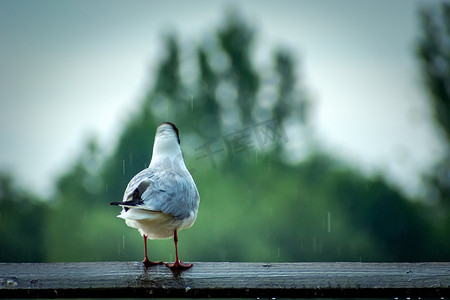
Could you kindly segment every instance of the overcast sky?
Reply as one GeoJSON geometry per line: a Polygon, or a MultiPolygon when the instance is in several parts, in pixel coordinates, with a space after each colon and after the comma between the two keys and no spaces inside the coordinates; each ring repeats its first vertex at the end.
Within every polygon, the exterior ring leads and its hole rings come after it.
{"type": "MultiPolygon", "coordinates": [[[[50,190],[56,176],[70,164],[84,145],[87,136],[96,135],[108,150],[134,106],[141,101],[150,84],[150,76],[160,54],[162,34],[174,29],[183,42],[198,42],[221,23],[226,9],[233,1],[11,1],[0,0],[0,169],[13,172],[19,184],[43,194],[50,190]]],[[[287,46],[300,58],[299,71],[302,80],[314,102],[314,127],[321,143],[369,173],[381,171],[406,190],[417,190],[420,175],[441,155],[440,139],[431,121],[427,97],[421,86],[418,64],[413,52],[419,35],[418,10],[426,1],[356,1],[236,1],[234,5],[258,31],[257,44],[262,45],[257,61],[268,65],[270,50],[279,45],[287,46]]]]}

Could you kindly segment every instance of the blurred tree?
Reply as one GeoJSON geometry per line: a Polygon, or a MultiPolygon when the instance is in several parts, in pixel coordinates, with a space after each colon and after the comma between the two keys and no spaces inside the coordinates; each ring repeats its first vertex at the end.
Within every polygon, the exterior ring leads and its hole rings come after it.
{"type": "Polygon", "coordinates": [[[15,184],[11,176],[5,173],[0,173],[0,262],[41,262],[45,260],[45,250],[42,243],[44,239],[44,223],[48,214],[47,207],[43,201],[35,196],[15,186],[15,184]]]}
{"type": "Polygon", "coordinates": [[[296,83],[296,77],[293,70],[294,64],[293,57],[286,51],[280,50],[275,53],[275,67],[277,74],[278,72],[279,80],[278,95],[277,100],[273,108],[273,113],[280,122],[288,117],[292,107],[289,107],[292,102],[293,92],[294,94],[296,83]]]}
{"type": "Polygon", "coordinates": [[[220,108],[218,103],[216,100],[216,93],[219,82],[219,77],[213,69],[212,69],[208,55],[206,51],[203,47],[199,47],[197,51],[197,58],[200,72],[199,76],[197,96],[198,100],[196,106],[199,105],[199,107],[196,107],[196,112],[201,116],[199,125],[196,127],[196,131],[202,134],[202,138],[208,140],[212,140],[216,138],[217,134],[221,132],[220,119],[220,108]]]}
{"type": "Polygon", "coordinates": [[[438,164],[435,168],[433,174],[428,176],[427,180],[431,189],[431,196],[437,200],[442,208],[447,212],[447,217],[450,217],[450,46],[449,42],[450,38],[450,3],[444,1],[438,8],[434,7],[429,7],[421,10],[422,30],[422,36],[418,46],[417,53],[421,63],[423,79],[429,93],[432,107],[436,123],[441,130],[446,142],[446,153],[444,158],[438,164]]]}
{"type": "Polygon", "coordinates": [[[222,48],[229,60],[229,65],[225,73],[225,78],[233,83],[237,93],[237,99],[236,99],[240,114],[241,126],[247,126],[251,124],[253,120],[252,112],[256,102],[256,98],[259,87],[260,81],[259,77],[251,59],[253,57],[252,50],[254,39],[254,30],[249,27],[239,15],[236,11],[230,11],[226,23],[216,34],[222,48]]]}
{"type": "Polygon", "coordinates": [[[159,123],[168,119],[172,119],[181,122],[185,122],[186,112],[188,105],[184,92],[182,81],[180,77],[180,48],[177,40],[175,34],[170,34],[165,37],[164,53],[163,58],[156,70],[156,76],[155,83],[152,89],[149,93],[146,100],[145,107],[152,112],[153,116],[159,123]]]}
{"type": "MultiPolygon", "coordinates": [[[[303,128],[307,128],[309,120],[309,102],[303,90],[298,90],[298,81],[295,69],[296,64],[293,56],[287,49],[278,49],[275,53],[275,69],[278,76],[278,84],[276,101],[272,109],[272,113],[276,120],[278,128],[284,123],[287,123],[288,120],[300,123],[303,128]]],[[[284,145],[282,139],[277,139],[274,153],[281,153],[284,145]]]]}
{"type": "MultiPolygon", "coordinates": [[[[254,66],[254,56],[255,31],[236,11],[230,10],[226,20],[214,36],[208,38],[198,51],[199,84],[197,88],[200,109],[195,112],[199,114],[208,116],[200,118],[209,122],[202,122],[202,127],[196,128],[197,132],[208,132],[209,142],[218,138],[218,131],[223,138],[238,139],[241,146],[250,140],[244,137],[243,129],[255,129],[257,125],[275,118],[271,128],[266,128],[264,140],[269,141],[269,145],[261,146],[262,142],[258,140],[259,150],[272,153],[274,159],[285,156],[284,149],[288,139],[285,135],[281,137],[280,131],[284,131],[284,122],[299,123],[305,128],[309,121],[309,102],[303,89],[299,89],[299,82],[296,72],[296,61],[291,53],[283,48],[279,48],[274,55],[274,65],[264,71],[254,66]],[[267,95],[261,92],[262,88],[278,93],[267,95]],[[260,86],[263,81],[265,86],[260,86]]],[[[230,167],[235,167],[241,164],[233,153],[227,155],[234,158],[228,161],[230,167]]],[[[227,143],[228,152],[232,147],[227,143]]]]}
{"type": "Polygon", "coordinates": [[[172,34],[165,37],[165,56],[156,71],[157,76],[155,82],[153,89],[153,93],[160,93],[165,95],[169,101],[177,101],[180,95],[181,89],[181,81],[179,72],[180,64],[180,52],[178,43],[174,35],[172,34]]]}

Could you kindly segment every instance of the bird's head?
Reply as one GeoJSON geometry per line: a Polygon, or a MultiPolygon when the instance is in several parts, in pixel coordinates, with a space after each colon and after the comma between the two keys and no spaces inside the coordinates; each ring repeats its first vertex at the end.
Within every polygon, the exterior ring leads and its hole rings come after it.
{"type": "Polygon", "coordinates": [[[179,132],[177,127],[173,123],[167,122],[162,122],[158,127],[156,131],[155,137],[154,148],[153,150],[154,154],[158,154],[165,155],[163,154],[171,155],[180,152],[180,145],[179,132]]]}
{"type": "Polygon", "coordinates": [[[173,123],[167,122],[162,122],[158,127],[156,131],[156,134],[155,139],[160,140],[165,140],[169,141],[176,142],[180,144],[179,134],[179,130],[178,129],[173,123]]]}

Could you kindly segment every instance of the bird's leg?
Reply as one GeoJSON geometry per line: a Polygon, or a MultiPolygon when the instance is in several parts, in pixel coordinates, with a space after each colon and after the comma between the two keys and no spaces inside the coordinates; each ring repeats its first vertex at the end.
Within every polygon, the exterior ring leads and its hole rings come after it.
{"type": "Polygon", "coordinates": [[[162,264],[162,262],[154,262],[149,260],[147,254],[147,236],[145,235],[143,235],[144,240],[145,256],[144,260],[142,261],[146,267],[154,266],[155,265],[162,264]]]}
{"type": "Polygon", "coordinates": [[[181,262],[178,257],[178,251],[177,247],[178,239],[177,231],[175,228],[174,233],[174,238],[175,250],[176,258],[174,263],[166,263],[166,266],[173,269],[188,269],[194,265],[192,264],[186,264],[181,262]]]}

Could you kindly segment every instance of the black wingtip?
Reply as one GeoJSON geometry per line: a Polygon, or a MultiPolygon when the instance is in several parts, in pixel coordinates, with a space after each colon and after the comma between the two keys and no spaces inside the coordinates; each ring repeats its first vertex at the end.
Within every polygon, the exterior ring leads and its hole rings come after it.
{"type": "Polygon", "coordinates": [[[119,205],[123,204],[123,202],[111,202],[110,205],[119,205]]]}

